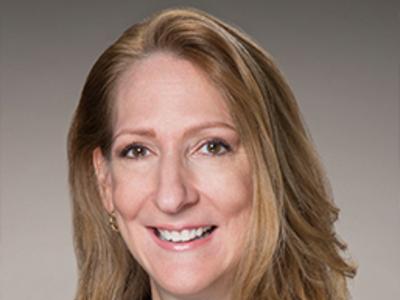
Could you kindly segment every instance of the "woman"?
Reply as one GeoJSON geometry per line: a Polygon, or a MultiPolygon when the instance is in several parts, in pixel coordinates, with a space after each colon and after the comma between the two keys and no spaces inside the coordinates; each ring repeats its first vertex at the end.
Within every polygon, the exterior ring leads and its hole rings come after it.
{"type": "Polygon", "coordinates": [[[76,299],[291,299],[348,299],[346,278],[355,276],[355,269],[340,256],[347,246],[336,237],[333,225],[339,214],[330,197],[328,185],[290,89],[268,54],[242,33],[206,13],[190,9],[172,9],[160,13],[128,29],[98,60],[88,76],[69,134],[70,183],[73,201],[75,243],[79,270],[79,285],[76,299]]]}

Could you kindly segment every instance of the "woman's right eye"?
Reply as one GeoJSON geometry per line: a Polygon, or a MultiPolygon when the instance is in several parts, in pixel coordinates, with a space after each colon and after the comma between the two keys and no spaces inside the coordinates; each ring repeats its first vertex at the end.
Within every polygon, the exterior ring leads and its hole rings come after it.
{"type": "Polygon", "coordinates": [[[140,159],[146,157],[149,153],[150,152],[149,149],[141,145],[137,144],[130,144],[123,149],[120,154],[120,157],[134,159],[140,159]]]}

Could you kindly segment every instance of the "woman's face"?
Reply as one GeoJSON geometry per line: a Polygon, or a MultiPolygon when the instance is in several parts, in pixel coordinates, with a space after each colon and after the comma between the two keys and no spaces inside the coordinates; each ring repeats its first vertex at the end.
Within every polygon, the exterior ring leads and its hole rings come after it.
{"type": "Polygon", "coordinates": [[[105,162],[98,150],[94,152],[94,161],[101,187],[104,203],[109,212],[114,210],[120,232],[130,251],[150,277],[153,299],[166,296],[197,296],[202,299],[224,299],[232,286],[230,281],[240,258],[244,255],[243,242],[249,226],[252,194],[252,171],[245,151],[222,96],[201,71],[188,61],[163,53],[157,53],[136,63],[122,76],[116,91],[116,115],[110,162],[105,162]]]}

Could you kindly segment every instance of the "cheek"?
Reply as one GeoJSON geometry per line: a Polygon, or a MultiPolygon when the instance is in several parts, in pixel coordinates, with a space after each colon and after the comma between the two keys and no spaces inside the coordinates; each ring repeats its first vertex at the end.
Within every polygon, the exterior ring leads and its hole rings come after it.
{"type": "Polygon", "coordinates": [[[147,172],[147,174],[140,172],[134,172],[116,168],[113,173],[112,182],[112,195],[115,208],[124,220],[131,220],[137,218],[139,213],[144,205],[154,185],[153,176],[147,172]]]}
{"type": "Polygon", "coordinates": [[[251,171],[250,167],[246,160],[242,159],[240,160],[229,160],[212,166],[210,165],[205,165],[201,168],[197,169],[196,175],[199,190],[208,198],[212,205],[216,207],[219,212],[227,216],[230,216],[241,213],[245,210],[247,211],[251,206],[253,189],[251,171]]]}

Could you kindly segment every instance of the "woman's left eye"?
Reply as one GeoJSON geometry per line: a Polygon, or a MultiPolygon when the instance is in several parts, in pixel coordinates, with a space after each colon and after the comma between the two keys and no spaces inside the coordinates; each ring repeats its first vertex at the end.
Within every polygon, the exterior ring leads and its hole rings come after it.
{"type": "Polygon", "coordinates": [[[199,150],[202,154],[215,156],[219,156],[229,152],[232,150],[230,145],[227,143],[219,139],[208,140],[205,144],[203,144],[199,150]]]}

